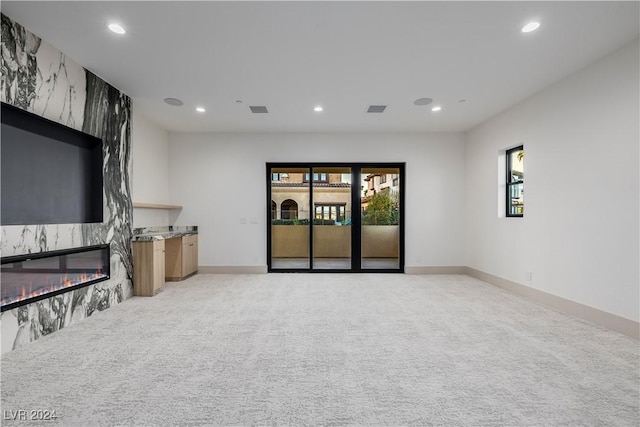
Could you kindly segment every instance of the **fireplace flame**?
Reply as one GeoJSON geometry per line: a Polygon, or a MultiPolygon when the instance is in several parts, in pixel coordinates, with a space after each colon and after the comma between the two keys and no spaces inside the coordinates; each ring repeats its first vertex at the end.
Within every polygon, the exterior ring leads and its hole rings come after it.
{"type": "Polygon", "coordinates": [[[2,281],[0,288],[0,307],[2,311],[59,293],[65,292],[105,280],[109,279],[109,245],[104,244],[93,247],[74,248],[48,253],[44,252],[33,258],[29,254],[3,258],[1,267],[2,281]]]}
{"type": "Polygon", "coordinates": [[[2,305],[6,305],[47,294],[62,289],[67,288],[105,277],[105,275],[102,271],[102,269],[99,269],[90,274],[86,273],[71,274],[71,278],[68,272],[59,278],[59,282],[57,285],[54,279],[47,275],[47,280],[50,285],[40,286],[36,290],[32,290],[35,284],[36,283],[30,283],[27,285],[22,285],[18,296],[8,297],[2,297],[2,305]]]}

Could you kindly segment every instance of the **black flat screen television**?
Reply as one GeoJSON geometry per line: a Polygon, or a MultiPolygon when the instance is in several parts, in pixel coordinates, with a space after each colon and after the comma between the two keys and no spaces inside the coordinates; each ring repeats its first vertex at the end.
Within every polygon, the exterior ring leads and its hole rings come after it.
{"type": "Polygon", "coordinates": [[[1,104],[0,154],[1,178],[0,223],[4,225],[59,224],[76,223],[95,223],[103,221],[103,147],[100,139],[7,104],[1,104]]]}

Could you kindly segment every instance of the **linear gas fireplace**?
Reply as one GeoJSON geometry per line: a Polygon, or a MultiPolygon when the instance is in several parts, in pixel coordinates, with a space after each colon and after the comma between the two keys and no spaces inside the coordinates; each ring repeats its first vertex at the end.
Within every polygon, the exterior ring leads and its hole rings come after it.
{"type": "Polygon", "coordinates": [[[109,244],[101,245],[6,257],[1,258],[1,311],[3,311],[65,292],[109,279],[110,275],[110,255],[109,244]]]}

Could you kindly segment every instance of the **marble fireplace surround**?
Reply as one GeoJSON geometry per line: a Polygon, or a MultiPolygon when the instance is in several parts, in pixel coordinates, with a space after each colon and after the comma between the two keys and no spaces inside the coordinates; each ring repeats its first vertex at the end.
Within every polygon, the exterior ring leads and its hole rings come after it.
{"type": "Polygon", "coordinates": [[[1,348],[3,353],[22,346],[119,303],[133,295],[132,283],[133,269],[131,247],[133,208],[131,198],[131,100],[127,95],[70,59],[56,48],[5,15],[1,14],[1,45],[0,66],[1,72],[0,101],[101,139],[103,143],[103,222],[80,224],[39,224],[3,226],[1,230],[0,247],[3,257],[25,254],[31,254],[104,244],[110,244],[110,279],[0,312],[1,348]]]}

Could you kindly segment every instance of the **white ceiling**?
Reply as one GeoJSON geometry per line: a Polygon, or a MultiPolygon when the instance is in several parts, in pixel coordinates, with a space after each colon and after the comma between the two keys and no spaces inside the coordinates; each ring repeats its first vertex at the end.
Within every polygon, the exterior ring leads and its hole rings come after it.
{"type": "Polygon", "coordinates": [[[202,1],[26,2],[3,1],[1,11],[67,54],[71,58],[131,96],[137,110],[169,131],[219,132],[465,131],[590,63],[639,37],[639,2],[392,2],[206,2],[202,1]],[[435,114],[429,106],[415,106],[412,101],[428,96],[444,109],[435,114]],[[520,32],[521,27],[532,18],[541,21],[540,30],[526,35],[520,32]],[[118,20],[128,32],[122,37],[108,31],[106,24],[118,20]],[[365,114],[369,104],[389,105],[383,114],[365,114]],[[164,104],[164,97],[178,97],[186,103],[180,108],[164,104]],[[267,105],[270,114],[251,114],[249,105],[267,105]],[[196,105],[205,106],[208,112],[200,115],[193,110],[196,105]],[[321,103],[325,112],[315,114],[313,107],[321,103]]]}

